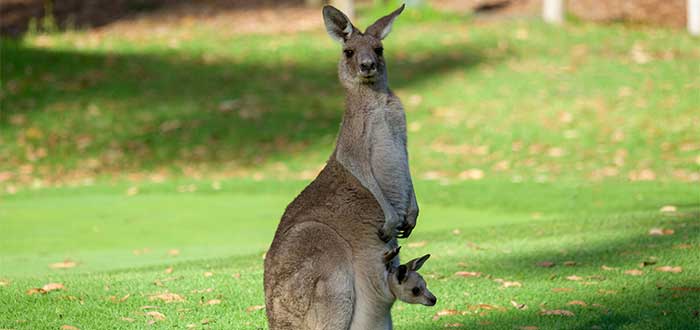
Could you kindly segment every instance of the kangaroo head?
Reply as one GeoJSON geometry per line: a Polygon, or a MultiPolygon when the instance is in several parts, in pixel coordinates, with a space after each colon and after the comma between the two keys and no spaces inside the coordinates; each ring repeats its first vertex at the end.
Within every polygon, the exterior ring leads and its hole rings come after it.
{"type": "Polygon", "coordinates": [[[388,35],[395,19],[404,9],[403,5],[390,14],[379,19],[362,33],[354,26],[347,16],[337,9],[331,6],[324,6],[323,11],[324,21],[328,33],[331,37],[342,45],[343,52],[339,65],[339,74],[341,83],[347,88],[360,85],[369,85],[386,84],[387,79],[386,66],[384,61],[382,40],[388,35]]]}
{"type": "Polygon", "coordinates": [[[435,306],[437,299],[427,288],[427,284],[421,275],[417,272],[430,256],[429,254],[422,257],[414,259],[404,264],[390,270],[388,279],[390,290],[397,299],[410,304],[421,304],[427,306],[435,306]]]}

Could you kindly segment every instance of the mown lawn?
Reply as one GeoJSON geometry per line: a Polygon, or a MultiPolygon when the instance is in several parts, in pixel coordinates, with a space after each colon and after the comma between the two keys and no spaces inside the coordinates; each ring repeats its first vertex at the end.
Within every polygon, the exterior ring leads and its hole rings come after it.
{"type": "MultiPolygon", "coordinates": [[[[60,329],[64,324],[82,329],[198,328],[203,329],[265,329],[261,263],[283,209],[314,175],[330,153],[341,115],[342,91],[336,81],[335,62],[340,51],[320,27],[299,33],[241,35],[205,24],[181,23],[139,32],[108,29],[29,35],[21,40],[3,39],[0,123],[0,329],[60,329]],[[63,283],[64,289],[28,294],[48,283],[63,283]]],[[[391,84],[406,106],[411,160],[421,212],[418,226],[401,251],[405,260],[430,252],[433,256],[422,271],[439,301],[434,308],[397,304],[394,309],[395,327],[401,329],[694,329],[700,328],[700,65],[700,42],[677,31],[619,25],[602,26],[573,22],[559,29],[528,20],[482,21],[427,11],[405,13],[386,42],[391,84]]],[[[364,26],[379,10],[366,9],[361,14],[364,26]]]]}

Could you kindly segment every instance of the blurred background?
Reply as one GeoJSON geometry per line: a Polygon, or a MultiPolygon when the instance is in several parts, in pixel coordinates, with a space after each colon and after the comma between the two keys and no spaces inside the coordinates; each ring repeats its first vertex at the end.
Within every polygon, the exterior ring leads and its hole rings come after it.
{"type": "MultiPolygon", "coordinates": [[[[181,176],[313,178],[331,150],[342,110],[342,91],[334,74],[338,48],[323,35],[320,1],[212,1],[145,0],[85,1],[5,0],[2,4],[2,91],[0,184],[7,190],[89,182],[101,177],[149,180],[181,176]]],[[[407,105],[413,170],[418,178],[447,181],[494,177],[509,180],[613,179],[698,181],[699,145],[696,135],[698,98],[697,40],[687,36],[687,0],[569,1],[551,20],[571,23],[554,27],[542,23],[542,0],[413,0],[387,45],[392,86],[407,105]]],[[[361,27],[399,3],[391,1],[337,1],[337,6],[355,11],[361,27]]]]}

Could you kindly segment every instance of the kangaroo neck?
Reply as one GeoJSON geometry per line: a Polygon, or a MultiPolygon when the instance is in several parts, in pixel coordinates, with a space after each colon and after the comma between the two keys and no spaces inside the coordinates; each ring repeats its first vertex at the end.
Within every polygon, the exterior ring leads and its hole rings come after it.
{"type": "Polygon", "coordinates": [[[365,112],[377,109],[385,105],[387,101],[393,94],[389,88],[385,83],[377,83],[379,84],[368,85],[362,84],[350,86],[345,88],[346,93],[345,104],[346,106],[345,115],[365,112]]]}

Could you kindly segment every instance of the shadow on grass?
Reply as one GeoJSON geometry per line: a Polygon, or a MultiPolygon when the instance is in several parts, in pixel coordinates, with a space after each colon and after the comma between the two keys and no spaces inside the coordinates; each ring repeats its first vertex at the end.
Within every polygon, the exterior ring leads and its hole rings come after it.
{"type": "MultiPolygon", "coordinates": [[[[28,117],[26,121],[48,131],[35,137],[34,145],[52,148],[55,163],[75,161],[76,158],[97,157],[105,168],[137,168],[166,165],[176,161],[194,163],[231,161],[255,165],[279,153],[291,154],[321,141],[325,149],[331,147],[343,110],[343,91],[337,81],[335,59],[310,49],[302,56],[297,54],[290,60],[275,59],[261,60],[253,53],[247,57],[210,59],[204,56],[174,54],[152,55],[130,54],[108,54],[29,48],[18,42],[3,39],[2,52],[3,97],[0,127],[19,137],[23,129],[10,124],[10,118],[17,113],[28,117]],[[320,57],[318,61],[310,61],[307,57],[320,57]]],[[[452,70],[469,68],[485,60],[480,51],[465,44],[442,47],[439,53],[422,55],[423,59],[410,61],[389,57],[391,86],[400,90],[452,70]]],[[[18,156],[9,160],[12,165],[19,165],[23,160],[18,156]]]]}

